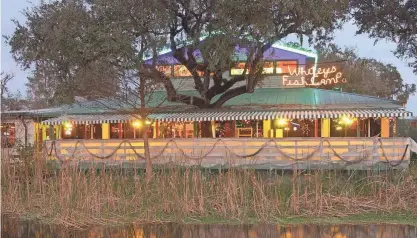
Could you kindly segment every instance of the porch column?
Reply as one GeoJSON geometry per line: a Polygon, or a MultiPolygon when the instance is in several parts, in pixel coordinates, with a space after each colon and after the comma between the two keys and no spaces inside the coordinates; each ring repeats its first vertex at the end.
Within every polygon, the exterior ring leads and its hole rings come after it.
{"type": "Polygon", "coordinates": [[[263,120],[263,136],[264,138],[268,138],[270,137],[269,134],[271,127],[271,120],[263,120]]]}
{"type": "Polygon", "coordinates": [[[42,125],[41,127],[42,133],[42,141],[45,141],[47,139],[46,135],[48,134],[46,133],[48,128],[47,127],[46,125],[42,125]]]}
{"type": "Polygon", "coordinates": [[[212,138],[215,138],[216,136],[215,125],[215,121],[211,121],[211,126],[212,134],[212,138]]]}
{"type": "Polygon", "coordinates": [[[121,139],[123,138],[123,127],[122,123],[118,123],[118,138],[121,139]]]}
{"type": "Polygon", "coordinates": [[[385,138],[390,137],[389,119],[389,118],[384,117],[382,118],[381,119],[381,137],[385,138]]]}
{"type": "Polygon", "coordinates": [[[54,126],[50,125],[47,129],[49,130],[49,140],[55,140],[54,130],[54,126]]]}
{"type": "Polygon", "coordinates": [[[360,127],[360,121],[362,121],[358,118],[356,122],[357,124],[356,130],[357,134],[356,136],[358,137],[362,137],[361,136],[360,130],[361,132],[360,127]]]}
{"type": "Polygon", "coordinates": [[[91,124],[90,127],[90,136],[89,134],[91,140],[92,139],[96,139],[98,138],[94,138],[94,132],[95,128],[94,124],[91,124]]]}
{"type": "Polygon", "coordinates": [[[39,124],[38,122],[34,122],[34,141],[37,142],[40,140],[39,135],[39,124]]]}
{"type": "Polygon", "coordinates": [[[314,129],[315,127],[314,132],[314,137],[319,137],[318,132],[318,128],[319,130],[318,125],[318,119],[315,119],[314,122],[315,123],[314,126],[315,126],[314,129]]]}
{"type": "Polygon", "coordinates": [[[323,118],[321,122],[321,137],[330,137],[330,119],[328,118],[323,118]]]}
{"type": "Polygon", "coordinates": [[[102,139],[110,139],[110,124],[108,123],[103,123],[102,126],[102,139]]]}
{"type": "Polygon", "coordinates": [[[198,123],[200,122],[194,121],[193,124],[193,137],[196,138],[198,137],[198,132],[199,128],[198,125],[199,125],[198,123]]]}
{"type": "Polygon", "coordinates": [[[54,125],[55,137],[54,139],[56,140],[61,139],[61,125],[54,125]]]}
{"type": "Polygon", "coordinates": [[[155,137],[153,138],[159,138],[159,121],[155,121],[154,123],[155,127],[155,137]]]}
{"type": "Polygon", "coordinates": [[[233,120],[231,123],[231,125],[232,137],[236,137],[236,120],[233,120]]]}
{"type": "Polygon", "coordinates": [[[367,131],[368,137],[371,137],[371,118],[368,118],[367,121],[368,125],[367,123],[368,126],[367,131]]]}

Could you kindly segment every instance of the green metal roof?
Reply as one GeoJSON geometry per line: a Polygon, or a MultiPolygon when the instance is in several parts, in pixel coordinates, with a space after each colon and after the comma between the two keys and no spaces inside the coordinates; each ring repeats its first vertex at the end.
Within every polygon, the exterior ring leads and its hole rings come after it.
{"type": "MultiPolygon", "coordinates": [[[[259,88],[253,93],[248,93],[240,95],[231,99],[224,104],[225,107],[234,107],[249,106],[260,107],[261,110],[265,107],[273,107],[277,109],[290,109],[294,110],[299,109],[346,109],[371,108],[375,109],[390,108],[400,108],[402,107],[397,101],[384,99],[375,97],[350,93],[345,93],[337,91],[317,89],[313,88],[259,88]]],[[[220,96],[213,97],[213,101],[217,100],[220,96]]]]}
{"type": "MultiPolygon", "coordinates": [[[[252,93],[246,93],[235,97],[229,100],[223,105],[223,109],[211,109],[214,110],[225,110],[232,109],[237,111],[242,110],[290,110],[302,110],[306,109],[321,110],[325,110],[334,109],[338,110],[361,109],[400,109],[403,107],[397,101],[350,93],[346,93],[335,91],[310,88],[258,88],[252,93]]],[[[22,111],[21,114],[29,114],[33,116],[46,117],[54,117],[66,114],[67,115],[88,114],[119,113],[133,109],[131,105],[113,104],[113,106],[104,106],[111,105],[110,101],[105,99],[100,101],[90,101],[68,105],[57,108],[42,109],[38,110],[22,111]],[[113,109],[120,107],[118,111],[113,109]]],[[[176,102],[168,102],[166,99],[166,92],[162,91],[152,93],[152,100],[149,100],[147,107],[152,108],[158,106],[158,110],[164,112],[179,112],[196,111],[196,109],[184,104],[176,102]]],[[[198,96],[197,91],[179,91],[180,94],[191,96],[198,96]]],[[[10,114],[16,115],[20,112],[3,112],[2,116],[10,114]]],[[[218,95],[212,99],[212,103],[216,101],[221,95],[218,95]]],[[[141,106],[137,103],[136,108],[141,106]]]]}

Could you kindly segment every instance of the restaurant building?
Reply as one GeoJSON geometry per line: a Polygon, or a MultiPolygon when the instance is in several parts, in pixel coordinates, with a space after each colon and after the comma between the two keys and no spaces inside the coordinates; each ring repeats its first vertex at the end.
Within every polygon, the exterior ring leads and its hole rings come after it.
{"type": "MultiPolygon", "coordinates": [[[[154,92],[147,108],[158,105],[147,118],[146,125],[142,125],[138,115],[133,110],[112,110],[104,106],[107,100],[82,102],[50,109],[2,112],[2,135],[7,138],[6,146],[11,146],[19,140],[27,144],[42,144],[45,155],[50,159],[66,160],[77,159],[96,161],[116,161],[120,162],[134,160],[141,163],[144,153],[142,137],[145,127],[150,140],[151,156],[156,164],[173,163],[183,165],[197,165],[208,167],[246,166],[260,168],[298,168],[363,167],[386,165],[393,167],[403,167],[408,165],[411,151],[415,145],[411,138],[397,137],[397,119],[412,116],[410,112],[405,111],[403,106],[396,101],[334,90],[317,89],[320,84],[340,86],[347,80],[336,66],[321,67],[317,66],[317,55],[312,52],[276,44],[264,53],[264,70],[265,78],[253,93],[246,93],[228,100],[221,108],[209,109],[200,109],[180,103],[164,101],[166,94],[163,90],[154,92]],[[202,126],[203,122],[210,122],[211,138],[202,138],[202,126]],[[24,132],[17,132],[23,126],[24,132]]],[[[188,71],[173,58],[171,52],[158,56],[159,69],[169,75],[174,84],[181,89],[179,93],[190,96],[198,96],[188,71]]],[[[245,60],[245,52],[237,47],[236,62],[227,74],[231,75],[242,74],[245,60]]]]}

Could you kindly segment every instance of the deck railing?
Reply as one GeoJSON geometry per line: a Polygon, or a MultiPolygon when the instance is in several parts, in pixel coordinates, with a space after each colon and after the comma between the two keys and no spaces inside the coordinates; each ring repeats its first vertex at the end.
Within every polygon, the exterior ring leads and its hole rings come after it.
{"type": "MultiPolygon", "coordinates": [[[[341,167],[345,168],[358,167],[362,168],[378,165],[383,165],[394,168],[408,166],[410,157],[410,151],[409,146],[412,139],[406,138],[290,138],[278,139],[256,138],[225,138],[217,139],[196,138],[192,139],[150,139],[150,150],[153,164],[163,164],[172,163],[185,166],[198,165],[205,167],[216,167],[220,166],[233,167],[246,166],[260,168],[318,168],[341,167]]],[[[144,163],[144,152],[143,141],[139,139],[119,140],[68,140],[46,141],[44,147],[44,155],[51,159],[57,159],[61,161],[73,160],[117,162],[135,161],[139,163],[144,163]]]]}

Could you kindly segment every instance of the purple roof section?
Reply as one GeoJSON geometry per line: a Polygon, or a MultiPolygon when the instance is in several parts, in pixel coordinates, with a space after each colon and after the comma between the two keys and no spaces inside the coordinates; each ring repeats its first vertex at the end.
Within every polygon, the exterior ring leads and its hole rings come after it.
{"type": "MultiPolygon", "coordinates": [[[[309,57],[305,55],[285,50],[273,47],[264,52],[264,60],[297,60],[299,64],[304,65],[309,57]]],[[[157,63],[159,65],[163,65],[180,64],[173,56],[172,50],[171,51],[158,56],[157,63]]],[[[246,61],[247,49],[245,48],[241,48],[238,46],[236,46],[235,57],[237,61],[246,61]]],[[[201,57],[201,52],[197,49],[193,54],[197,60],[201,57]]],[[[145,60],[145,63],[150,64],[152,61],[152,59],[145,60]]]]}

